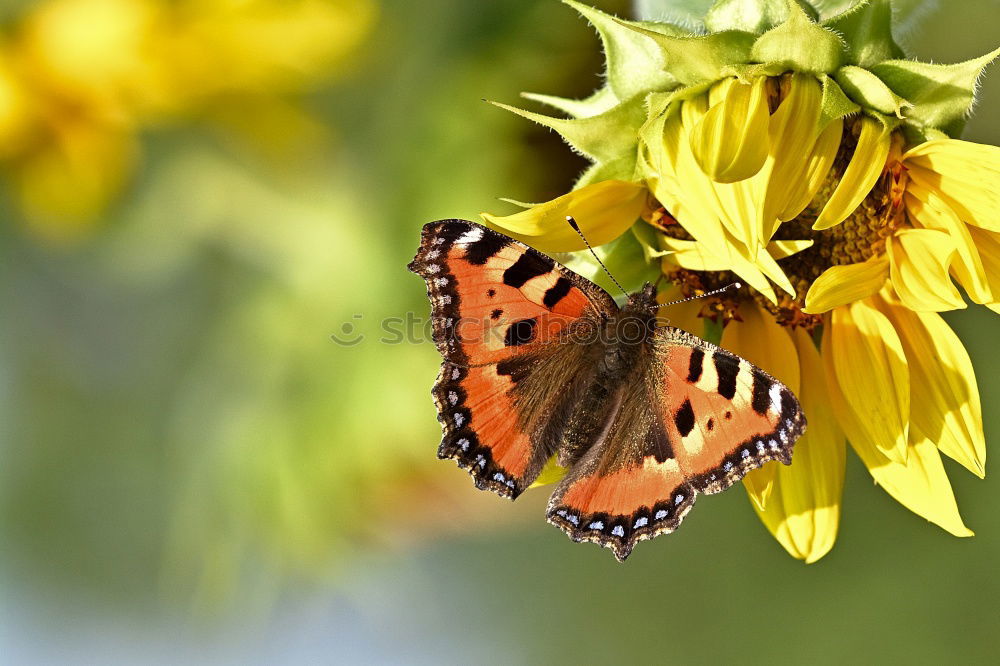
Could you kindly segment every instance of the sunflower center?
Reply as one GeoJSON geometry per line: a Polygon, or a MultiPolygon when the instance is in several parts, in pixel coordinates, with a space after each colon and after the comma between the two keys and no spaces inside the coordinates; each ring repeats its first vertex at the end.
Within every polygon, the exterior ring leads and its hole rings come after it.
{"type": "MultiPolygon", "coordinates": [[[[836,157],[824,183],[813,200],[799,216],[780,225],[772,240],[813,240],[812,247],[777,261],[796,291],[795,297],[778,290],[778,303],[774,304],[754,289],[745,285],[737,292],[707,299],[700,315],[724,323],[731,319],[739,319],[739,301],[752,299],[773,314],[779,324],[792,327],[803,326],[811,330],[821,322],[820,316],[804,313],[805,296],[813,282],[831,266],[859,263],[885,252],[885,241],[898,224],[900,210],[894,185],[901,175],[890,170],[883,175],[858,207],[840,224],[820,232],[811,228],[837,187],[855,152],[860,123],[847,124],[836,157]]],[[[694,296],[738,280],[738,276],[731,272],[694,271],[678,267],[666,274],[680,288],[685,297],[694,296]]],[[[652,225],[671,237],[689,240],[694,240],[664,208],[660,207],[647,219],[652,225]]]]}

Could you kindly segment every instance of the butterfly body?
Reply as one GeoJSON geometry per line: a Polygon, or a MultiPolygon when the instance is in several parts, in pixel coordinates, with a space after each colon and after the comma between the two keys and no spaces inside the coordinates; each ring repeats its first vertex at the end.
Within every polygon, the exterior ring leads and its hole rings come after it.
{"type": "Polygon", "coordinates": [[[469,470],[478,487],[514,499],[534,481],[552,456],[569,471],[551,496],[546,517],[577,541],[593,541],[611,548],[622,561],[638,541],[675,530],[700,493],[718,493],[770,459],[790,463],[793,443],[806,426],[795,396],[771,376],[742,359],[677,328],[657,326],[655,287],[647,284],[620,308],[604,290],[522,243],[468,221],[445,220],[424,226],[421,247],[409,268],[426,279],[431,304],[434,339],[444,361],[433,392],[444,434],[438,454],[469,470]]]}

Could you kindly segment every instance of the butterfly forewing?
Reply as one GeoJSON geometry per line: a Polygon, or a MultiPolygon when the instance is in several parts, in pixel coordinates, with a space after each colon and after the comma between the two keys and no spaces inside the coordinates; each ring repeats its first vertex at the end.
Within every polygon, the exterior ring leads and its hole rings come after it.
{"type": "Polygon", "coordinates": [[[586,365],[577,358],[580,349],[567,341],[572,328],[598,320],[602,312],[617,309],[612,298],[600,288],[524,244],[468,221],[446,220],[425,225],[420,248],[410,268],[425,279],[431,303],[434,339],[445,360],[433,391],[444,433],[438,456],[454,459],[471,473],[477,486],[513,499],[537,477],[547,459],[555,452],[559,430],[556,413],[565,412],[566,384],[575,382],[572,370],[584,375],[586,365]]]}

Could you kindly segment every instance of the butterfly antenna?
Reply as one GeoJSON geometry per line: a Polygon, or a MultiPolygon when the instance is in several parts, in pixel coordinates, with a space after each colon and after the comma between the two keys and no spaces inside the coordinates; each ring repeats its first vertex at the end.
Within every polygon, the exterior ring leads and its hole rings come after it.
{"type": "Polygon", "coordinates": [[[665,307],[715,295],[731,289],[740,289],[743,285],[739,282],[733,282],[723,287],[712,290],[700,295],[692,296],[666,303],[656,305],[654,309],[665,307]]]}
{"type": "Polygon", "coordinates": [[[628,298],[628,294],[626,291],[601,260],[596,253],[584,235],[578,224],[572,216],[566,216],[566,222],[573,228],[583,241],[590,252],[598,263],[609,277],[624,295],[628,298]]]}

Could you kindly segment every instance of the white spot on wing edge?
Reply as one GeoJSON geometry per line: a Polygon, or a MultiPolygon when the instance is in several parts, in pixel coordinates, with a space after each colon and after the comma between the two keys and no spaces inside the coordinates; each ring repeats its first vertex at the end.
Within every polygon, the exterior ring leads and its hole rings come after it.
{"type": "Polygon", "coordinates": [[[623,537],[624,535],[624,530],[621,525],[617,525],[612,528],[611,532],[614,536],[623,537]]]}
{"type": "Polygon", "coordinates": [[[776,383],[770,388],[769,394],[771,401],[771,405],[777,414],[781,414],[782,409],[781,384],[776,383]]]}
{"type": "Polygon", "coordinates": [[[482,228],[474,226],[457,239],[456,244],[460,244],[467,245],[476,242],[483,238],[484,232],[482,228]]]}
{"type": "Polygon", "coordinates": [[[648,523],[648,519],[644,516],[640,516],[635,522],[633,529],[637,529],[646,526],[648,523]]]}

